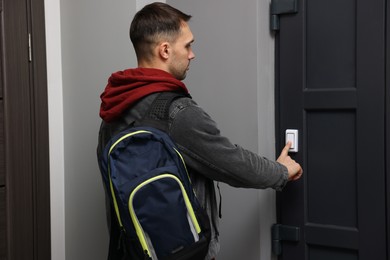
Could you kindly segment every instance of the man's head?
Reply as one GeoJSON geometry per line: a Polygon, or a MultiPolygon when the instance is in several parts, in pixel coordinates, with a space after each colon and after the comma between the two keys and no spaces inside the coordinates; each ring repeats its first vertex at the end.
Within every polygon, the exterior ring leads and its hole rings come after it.
{"type": "Polygon", "coordinates": [[[180,80],[184,79],[188,70],[190,61],[195,57],[190,46],[194,40],[192,33],[187,23],[192,17],[166,4],[157,2],[145,6],[144,8],[137,12],[130,26],[130,37],[136,53],[138,61],[138,66],[143,67],[150,67],[162,69],[170,73],[180,80]]]}

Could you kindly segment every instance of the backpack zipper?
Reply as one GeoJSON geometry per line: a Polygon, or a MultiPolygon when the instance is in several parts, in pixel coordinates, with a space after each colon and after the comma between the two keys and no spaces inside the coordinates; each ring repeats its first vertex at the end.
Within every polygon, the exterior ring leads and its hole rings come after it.
{"type": "Polygon", "coordinates": [[[134,135],[139,134],[145,133],[147,134],[151,134],[151,132],[150,131],[140,130],[139,131],[133,132],[125,135],[120,138],[113,144],[111,146],[108,153],[108,175],[110,183],[111,198],[112,197],[113,198],[113,202],[115,211],[118,221],[121,231],[122,229],[125,231],[120,215],[119,210],[118,204],[116,198],[114,189],[111,177],[110,164],[110,155],[115,146],[123,140],[134,135]]]}

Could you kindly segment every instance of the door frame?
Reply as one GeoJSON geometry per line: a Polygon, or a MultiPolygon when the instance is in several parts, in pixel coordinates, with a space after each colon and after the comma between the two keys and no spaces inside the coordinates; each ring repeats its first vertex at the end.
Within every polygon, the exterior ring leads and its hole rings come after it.
{"type": "Polygon", "coordinates": [[[385,118],[386,148],[386,166],[385,164],[386,170],[386,182],[387,216],[387,258],[390,259],[390,131],[390,76],[390,16],[390,4],[386,3],[386,46],[386,75],[386,79],[385,86],[386,84],[385,94],[386,92],[385,100],[386,98],[385,105],[385,114],[386,120],[385,118]]]}

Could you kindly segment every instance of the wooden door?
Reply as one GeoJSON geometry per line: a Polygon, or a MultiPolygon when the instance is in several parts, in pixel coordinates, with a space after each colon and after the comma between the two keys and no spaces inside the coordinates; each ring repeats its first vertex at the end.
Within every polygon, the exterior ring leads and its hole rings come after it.
{"type": "Polygon", "coordinates": [[[278,194],[278,223],[298,227],[300,231],[299,242],[282,242],[282,252],[280,259],[286,260],[307,259],[313,260],[380,259],[387,259],[386,178],[386,52],[386,0],[301,0],[298,14],[282,16],[280,20],[280,31],[277,35],[277,124],[278,150],[284,145],[284,131],[290,128],[299,130],[299,152],[292,155],[304,167],[304,175],[302,179],[289,185],[284,192],[278,194]]]}
{"type": "Polygon", "coordinates": [[[50,259],[50,209],[48,135],[46,67],[43,0],[1,0],[0,39],[0,149],[0,259],[16,260],[33,259],[50,259]]]}

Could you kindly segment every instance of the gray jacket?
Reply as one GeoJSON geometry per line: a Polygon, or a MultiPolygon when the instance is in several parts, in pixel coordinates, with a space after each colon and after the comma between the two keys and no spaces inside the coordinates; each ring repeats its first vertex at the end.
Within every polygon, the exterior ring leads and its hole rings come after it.
{"type": "MultiPolygon", "coordinates": [[[[223,182],[235,187],[252,188],[260,189],[269,188],[280,190],[285,186],[288,180],[287,168],[279,163],[269,160],[230,142],[228,138],[222,136],[216,124],[207,113],[190,98],[179,98],[173,102],[170,108],[169,125],[169,134],[175,142],[184,158],[197,196],[201,204],[207,211],[212,229],[212,239],[210,243],[209,253],[206,259],[213,259],[219,250],[218,233],[218,207],[215,192],[214,181],[223,182]]],[[[111,137],[136,120],[140,120],[156,96],[156,94],[152,94],[143,99],[125,113],[121,119],[109,124],[103,122],[100,131],[98,152],[102,150],[111,137]]]]}

